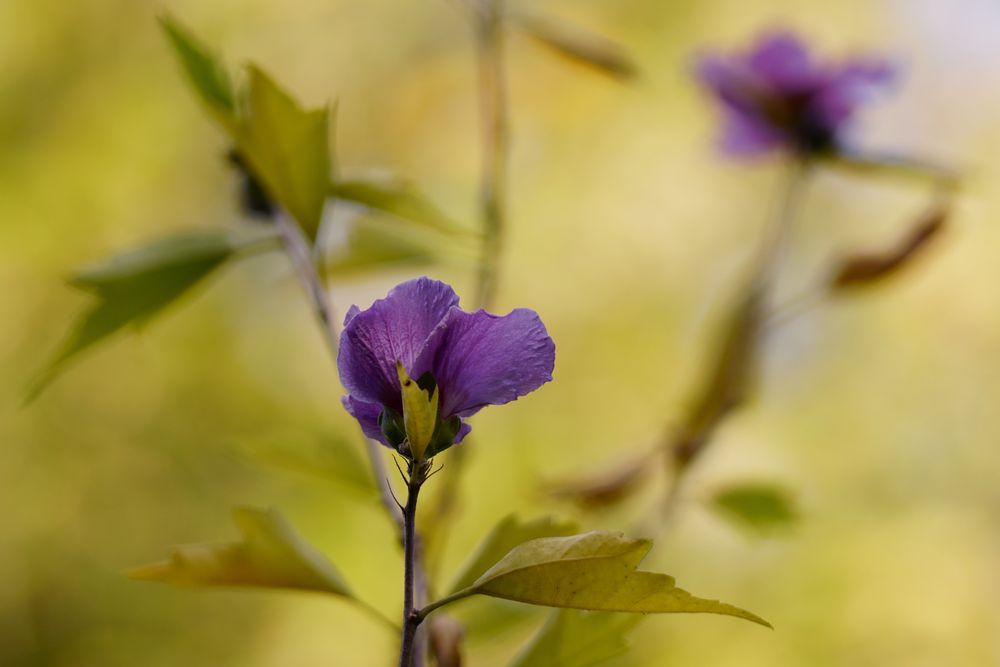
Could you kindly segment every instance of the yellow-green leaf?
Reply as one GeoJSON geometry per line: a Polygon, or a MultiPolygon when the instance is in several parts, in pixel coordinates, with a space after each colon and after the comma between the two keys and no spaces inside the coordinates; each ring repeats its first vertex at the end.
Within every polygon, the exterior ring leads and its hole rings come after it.
{"type": "Polygon", "coordinates": [[[749,482],[731,486],[718,490],[711,499],[711,505],[720,515],[742,528],[758,534],[768,534],[789,528],[797,520],[797,513],[793,499],[787,490],[772,484],[761,482],[749,482]]]}
{"type": "Polygon", "coordinates": [[[199,96],[208,109],[221,123],[232,123],[236,107],[234,89],[228,73],[209,49],[182,25],[169,15],[165,15],[160,18],[161,26],[168,37],[181,65],[199,96]]]}
{"type": "Polygon", "coordinates": [[[570,24],[537,14],[520,11],[511,14],[510,18],[514,25],[522,29],[527,35],[559,54],[579,64],[585,65],[614,78],[625,79],[633,77],[636,72],[636,67],[624,49],[619,45],[603,37],[586,31],[570,24]]]}
{"type": "Polygon", "coordinates": [[[241,449],[250,457],[261,463],[289,471],[306,474],[322,478],[324,482],[333,482],[343,489],[364,497],[374,497],[375,489],[369,468],[358,451],[357,439],[338,433],[315,433],[308,431],[287,430],[267,435],[259,439],[244,440],[241,449]]]}
{"type": "Polygon", "coordinates": [[[403,415],[409,451],[414,460],[422,460],[425,451],[432,439],[437,423],[438,397],[438,390],[435,385],[432,390],[426,390],[419,386],[418,382],[410,378],[401,362],[397,360],[396,367],[402,394],[403,415]]]}
{"type": "Polygon", "coordinates": [[[277,511],[237,507],[232,514],[241,536],[240,542],[175,546],[167,560],[134,569],[128,573],[131,578],[194,587],[257,587],[295,589],[322,592],[349,598],[353,595],[337,570],[321,553],[304,541],[277,511]]]}
{"type": "Polygon", "coordinates": [[[402,233],[398,226],[366,219],[355,222],[349,230],[346,244],[330,253],[321,266],[324,275],[335,278],[346,278],[375,271],[425,265],[435,262],[438,258],[428,245],[420,240],[413,239],[402,233]]]}
{"type": "Polygon", "coordinates": [[[361,205],[369,209],[386,213],[398,218],[438,231],[454,235],[472,235],[471,231],[462,227],[443,212],[411,183],[397,179],[352,179],[333,182],[330,187],[330,194],[338,199],[361,205]]]}
{"type": "Polygon", "coordinates": [[[58,375],[68,362],[84,351],[127,326],[143,324],[190,291],[237,252],[240,246],[228,233],[214,231],[196,231],[179,234],[130,251],[82,271],[69,279],[71,284],[94,294],[98,299],[79,319],[62,348],[29,390],[29,400],[35,397],[58,375]]]}
{"type": "Polygon", "coordinates": [[[510,667],[593,667],[625,652],[628,647],[627,636],[644,617],[636,614],[619,614],[607,612],[589,612],[561,609],[552,613],[549,619],[537,634],[512,662],[510,667]]]}
{"type": "Polygon", "coordinates": [[[770,627],[768,623],[755,614],[726,603],[697,597],[677,587],[673,578],[667,575],[636,570],[652,544],[649,540],[630,539],[618,532],[594,531],[574,536],[539,538],[520,545],[512,550],[470,586],[428,607],[432,610],[448,602],[472,595],[479,594],[536,605],[597,611],[615,611],[637,613],[711,613],[737,617],[770,627]]]}
{"type": "Polygon", "coordinates": [[[577,527],[573,522],[557,520],[551,517],[545,517],[523,522],[514,515],[508,515],[501,520],[478,546],[461,569],[453,584],[449,588],[449,593],[454,593],[471,585],[496,562],[515,547],[527,541],[543,537],[566,536],[576,531],[577,527]]]}
{"type": "Polygon", "coordinates": [[[297,221],[308,238],[315,239],[319,226],[327,193],[331,168],[328,139],[329,108],[306,110],[260,69],[252,65],[248,69],[249,83],[245,110],[232,134],[240,155],[248,163],[252,172],[273,199],[279,203],[297,221]]]}

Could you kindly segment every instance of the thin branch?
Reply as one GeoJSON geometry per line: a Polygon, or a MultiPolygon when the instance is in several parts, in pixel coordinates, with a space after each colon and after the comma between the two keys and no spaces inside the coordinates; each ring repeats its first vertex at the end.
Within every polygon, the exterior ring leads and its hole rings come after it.
{"type": "Polygon", "coordinates": [[[507,170],[509,151],[509,131],[505,66],[503,20],[503,0],[482,0],[477,4],[479,11],[476,16],[479,106],[483,150],[480,183],[480,204],[484,233],[478,278],[476,303],[484,308],[493,301],[497,284],[506,224],[507,170]]]}

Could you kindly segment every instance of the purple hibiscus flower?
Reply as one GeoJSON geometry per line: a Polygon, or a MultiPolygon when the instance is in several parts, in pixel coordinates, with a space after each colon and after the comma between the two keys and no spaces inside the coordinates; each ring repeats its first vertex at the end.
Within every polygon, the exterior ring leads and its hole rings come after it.
{"type": "Polygon", "coordinates": [[[707,54],[700,57],[695,68],[697,77],[721,103],[725,119],[720,142],[722,150],[730,155],[752,157],[778,149],[790,150],[800,154],[811,154],[835,151],[840,147],[844,131],[860,106],[869,100],[872,94],[886,87],[894,77],[894,70],[886,60],[871,58],[857,58],[838,64],[816,61],[798,37],[786,32],[774,32],[763,35],[748,52],[734,55],[707,54]]]}
{"type": "Polygon", "coordinates": [[[502,317],[485,311],[467,312],[458,307],[459,298],[449,285],[423,277],[400,284],[364,312],[353,306],[347,313],[338,356],[339,377],[349,394],[342,399],[346,410],[359,421],[365,435],[414,458],[428,458],[462,440],[471,428],[463,421],[486,406],[508,403],[552,380],[555,346],[535,311],[519,308],[502,317]]]}

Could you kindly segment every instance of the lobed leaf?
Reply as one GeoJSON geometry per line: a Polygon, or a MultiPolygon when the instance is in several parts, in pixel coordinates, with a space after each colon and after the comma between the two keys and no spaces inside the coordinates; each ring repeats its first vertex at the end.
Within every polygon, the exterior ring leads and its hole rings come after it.
{"type": "Polygon", "coordinates": [[[942,204],[934,207],[922,216],[917,222],[895,246],[883,252],[858,254],[842,259],[830,280],[830,288],[834,290],[854,289],[874,285],[896,274],[916,260],[932,242],[939,238],[944,230],[949,211],[946,205],[942,204]]]}
{"type": "Polygon", "coordinates": [[[80,317],[66,342],[29,391],[29,400],[37,396],[59,373],[77,355],[129,325],[140,326],[191,290],[236,253],[239,247],[235,239],[228,234],[214,231],[193,231],[158,240],[148,245],[125,253],[82,271],[70,278],[70,284],[97,295],[98,301],[80,317]]]}
{"type": "Polygon", "coordinates": [[[451,594],[470,586],[495,563],[514,548],[523,543],[538,538],[570,535],[577,530],[576,523],[558,520],[551,517],[543,517],[528,521],[522,521],[512,514],[503,518],[491,531],[476,548],[461,569],[454,582],[448,589],[451,594]]]}
{"type": "Polygon", "coordinates": [[[233,518],[241,536],[240,542],[175,546],[167,560],[131,570],[129,576],[136,579],[196,587],[257,587],[295,589],[327,593],[348,598],[354,597],[339,573],[322,554],[303,540],[276,510],[238,508],[233,511],[233,518]]]}
{"type": "Polygon", "coordinates": [[[714,494],[711,500],[711,505],[715,511],[728,520],[743,528],[759,534],[771,533],[790,527],[797,519],[797,514],[792,497],[785,489],[772,484],[757,482],[734,485],[721,489],[714,494]]]}
{"type": "Polygon", "coordinates": [[[604,74],[620,79],[632,78],[636,73],[636,67],[626,51],[619,45],[605,38],[564,22],[534,13],[516,12],[509,15],[512,23],[538,42],[570,60],[595,69],[604,74]]]}
{"type": "Polygon", "coordinates": [[[511,663],[510,667],[592,667],[603,663],[625,652],[628,648],[627,635],[643,620],[642,616],[631,614],[619,614],[608,612],[584,612],[573,610],[561,609],[552,613],[548,621],[511,663]]]}
{"type": "Polygon", "coordinates": [[[537,605],[597,611],[615,611],[635,613],[711,613],[733,616],[771,627],[766,621],[748,611],[714,600],[699,598],[676,586],[674,579],[667,575],[636,570],[650,548],[651,541],[625,538],[620,532],[594,531],[578,535],[534,539],[517,546],[468,587],[430,606],[436,608],[447,602],[478,594],[537,605]]]}

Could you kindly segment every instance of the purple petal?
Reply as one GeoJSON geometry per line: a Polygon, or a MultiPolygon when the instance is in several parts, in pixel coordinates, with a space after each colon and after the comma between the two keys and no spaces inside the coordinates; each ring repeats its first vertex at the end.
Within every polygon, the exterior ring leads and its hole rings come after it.
{"type": "Polygon", "coordinates": [[[813,61],[804,44],[793,33],[782,31],[765,34],[746,57],[746,65],[759,79],[779,94],[793,94],[806,91],[819,85],[823,79],[823,71],[813,61]]]}
{"type": "Polygon", "coordinates": [[[350,322],[357,314],[361,312],[358,306],[352,304],[348,309],[345,315],[343,325],[346,327],[350,322]]]}
{"type": "Polygon", "coordinates": [[[377,300],[369,309],[362,311],[350,310],[341,339],[338,357],[338,366],[342,383],[355,400],[400,408],[400,392],[395,366],[397,360],[402,361],[406,368],[412,368],[417,355],[430,335],[452,307],[457,305],[458,297],[449,285],[425,277],[403,283],[392,289],[385,299],[377,300]]]}
{"type": "Polygon", "coordinates": [[[378,404],[359,401],[345,395],[341,400],[343,405],[349,414],[355,418],[359,423],[365,436],[378,441],[384,445],[391,447],[391,444],[387,441],[378,424],[378,419],[382,410],[382,406],[378,404]]]}
{"type": "Polygon", "coordinates": [[[504,404],[530,392],[551,380],[555,354],[554,344],[537,314],[529,309],[517,309],[503,317],[482,311],[468,313],[456,308],[450,311],[414,367],[415,374],[432,369],[440,392],[440,415],[468,417],[487,405],[504,404]]]}
{"type": "Polygon", "coordinates": [[[762,122],[751,116],[733,111],[726,114],[726,118],[719,144],[720,148],[724,153],[737,157],[755,157],[787,145],[789,141],[787,134],[783,133],[766,123],[762,122]]]}
{"type": "Polygon", "coordinates": [[[896,70],[888,61],[876,59],[858,59],[847,64],[832,73],[813,103],[814,111],[828,123],[834,126],[841,125],[850,120],[857,108],[868,102],[872,97],[885,90],[895,80],[896,70]]]}
{"type": "Polygon", "coordinates": [[[728,109],[740,113],[755,114],[761,97],[768,93],[760,90],[760,85],[740,62],[713,54],[705,54],[698,58],[695,67],[695,75],[702,84],[711,90],[728,109]]]}

